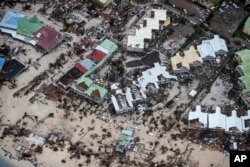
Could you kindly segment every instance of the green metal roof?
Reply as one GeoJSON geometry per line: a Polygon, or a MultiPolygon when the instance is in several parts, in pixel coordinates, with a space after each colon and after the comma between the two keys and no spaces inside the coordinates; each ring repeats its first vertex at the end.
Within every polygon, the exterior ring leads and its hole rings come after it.
{"type": "Polygon", "coordinates": [[[81,84],[83,82],[89,87],[93,82],[91,79],[87,78],[82,75],[77,81],[77,84],[81,84]]]}
{"type": "Polygon", "coordinates": [[[250,75],[246,76],[244,76],[239,78],[244,84],[245,86],[245,90],[244,88],[243,93],[246,93],[250,92],[250,75]]]}
{"type": "Polygon", "coordinates": [[[106,39],[99,45],[106,49],[110,52],[114,52],[117,48],[117,45],[111,41],[107,39],[106,39]]]}
{"type": "Polygon", "coordinates": [[[250,64],[242,64],[237,67],[241,68],[242,72],[243,70],[244,75],[249,75],[250,73],[250,64]]]}
{"type": "Polygon", "coordinates": [[[93,91],[98,90],[100,94],[100,98],[103,98],[107,93],[108,92],[107,89],[104,88],[96,84],[91,84],[89,88],[87,89],[85,93],[90,96],[91,95],[93,91]]]}
{"type": "Polygon", "coordinates": [[[18,26],[17,33],[18,33],[25,36],[32,38],[33,37],[33,33],[40,29],[40,28],[44,26],[44,25],[35,15],[29,19],[28,18],[24,18],[19,21],[18,26]]]}
{"type": "Polygon", "coordinates": [[[133,132],[133,130],[129,129],[124,129],[126,130],[122,130],[122,134],[124,134],[128,136],[132,136],[133,132]]]}
{"type": "Polygon", "coordinates": [[[244,25],[244,27],[249,28],[250,28],[250,18],[249,16],[244,25]]]}
{"type": "Polygon", "coordinates": [[[90,74],[95,70],[101,66],[111,57],[113,53],[118,47],[115,43],[107,39],[106,39],[99,45],[101,46],[109,51],[109,53],[95,66],[84,74],[84,76],[88,76],[90,74]]]}
{"type": "Polygon", "coordinates": [[[129,142],[131,141],[127,140],[127,136],[126,135],[122,133],[120,136],[119,141],[119,145],[122,145],[126,147],[131,143],[129,142]]]}
{"type": "Polygon", "coordinates": [[[250,50],[248,49],[245,49],[241,50],[235,53],[241,58],[242,62],[243,63],[250,63],[250,50]]]}

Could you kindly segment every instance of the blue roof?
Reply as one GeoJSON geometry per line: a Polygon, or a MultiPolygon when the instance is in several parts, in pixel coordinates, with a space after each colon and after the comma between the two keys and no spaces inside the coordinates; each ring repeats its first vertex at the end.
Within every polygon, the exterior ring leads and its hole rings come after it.
{"type": "Polygon", "coordinates": [[[5,62],[5,58],[0,57],[0,71],[1,71],[5,62]]]}
{"type": "Polygon", "coordinates": [[[88,70],[90,70],[94,65],[95,67],[95,64],[92,60],[88,59],[85,59],[81,61],[80,64],[85,68],[88,70]]]}
{"type": "Polygon", "coordinates": [[[6,12],[5,16],[3,18],[0,23],[0,27],[8,28],[11,29],[15,29],[15,31],[18,27],[18,24],[19,20],[20,20],[25,17],[25,15],[20,13],[6,12]]]}

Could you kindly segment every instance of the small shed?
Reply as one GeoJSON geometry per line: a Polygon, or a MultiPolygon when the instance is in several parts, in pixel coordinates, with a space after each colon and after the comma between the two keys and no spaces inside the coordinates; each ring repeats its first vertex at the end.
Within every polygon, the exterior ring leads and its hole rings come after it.
{"type": "Polygon", "coordinates": [[[189,94],[189,95],[190,98],[194,98],[196,96],[197,92],[196,90],[192,89],[189,94]]]}

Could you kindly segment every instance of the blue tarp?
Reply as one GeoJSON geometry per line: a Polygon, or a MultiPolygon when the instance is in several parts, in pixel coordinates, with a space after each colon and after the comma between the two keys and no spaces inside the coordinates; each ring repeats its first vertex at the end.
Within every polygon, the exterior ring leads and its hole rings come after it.
{"type": "Polygon", "coordinates": [[[5,58],[0,57],[0,71],[1,71],[5,62],[5,58]]]}

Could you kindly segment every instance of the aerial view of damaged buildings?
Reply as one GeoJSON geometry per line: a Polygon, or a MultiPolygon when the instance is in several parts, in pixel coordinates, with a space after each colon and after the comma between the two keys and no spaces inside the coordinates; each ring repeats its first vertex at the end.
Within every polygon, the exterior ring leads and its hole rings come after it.
{"type": "MultiPolygon", "coordinates": [[[[125,0],[64,1],[38,1],[34,3],[14,3],[1,2],[2,9],[0,15],[0,83],[2,88],[7,87],[11,90],[15,90],[13,95],[17,98],[33,93],[34,97],[31,102],[35,101],[37,96],[41,96],[45,99],[59,103],[73,99],[78,99],[87,106],[99,106],[98,117],[108,124],[120,117],[132,116],[134,125],[143,124],[144,118],[148,113],[159,112],[172,116],[174,120],[165,131],[185,129],[188,139],[192,142],[205,143],[207,138],[211,141],[206,144],[217,143],[224,143],[220,146],[225,153],[233,149],[244,150],[250,150],[250,137],[242,134],[249,134],[250,126],[250,65],[250,17],[246,7],[242,4],[226,1],[216,6],[208,3],[185,1],[187,8],[173,1],[160,1],[156,3],[148,3],[144,5],[137,2],[125,0]],[[22,77],[28,73],[31,78],[26,81],[22,77]],[[208,133],[202,138],[194,133],[208,133]],[[231,11],[235,11],[238,14],[231,17],[231,11]],[[219,135],[223,136],[219,142],[219,135]]],[[[124,152],[132,140],[135,127],[131,126],[123,129],[115,147],[117,152],[124,152]]],[[[1,95],[0,104],[0,112],[5,100],[1,95]]],[[[154,135],[152,131],[148,131],[148,135],[154,135]]],[[[3,118],[0,122],[5,123],[3,118]]]]}

